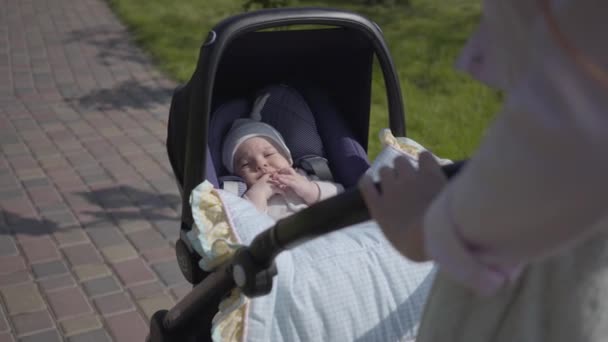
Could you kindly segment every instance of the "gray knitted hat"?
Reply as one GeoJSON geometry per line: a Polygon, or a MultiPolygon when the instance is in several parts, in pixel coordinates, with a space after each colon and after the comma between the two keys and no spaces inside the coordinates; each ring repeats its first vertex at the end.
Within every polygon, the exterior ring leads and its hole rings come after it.
{"type": "Polygon", "coordinates": [[[291,165],[293,162],[289,148],[287,147],[281,134],[273,127],[260,121],[261,117],[260,112],[270,94],[266,94],[257,99],[251,114],[251,118],[245,119],[239,119],[235,121],[224,139],[222,150],[222,162],[228,171],[232,174],[234,173],[234,157],[239,146],[248,139],[255,137],[265,137],[271,139],[281,151],[280,151],[291,165]]]}

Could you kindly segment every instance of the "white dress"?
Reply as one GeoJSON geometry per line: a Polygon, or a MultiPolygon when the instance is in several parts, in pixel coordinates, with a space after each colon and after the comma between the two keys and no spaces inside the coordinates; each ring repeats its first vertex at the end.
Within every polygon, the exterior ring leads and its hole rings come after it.
{"type": "Polygon", "coordinates": [[[522,341],[608,341],[608,87],[608,1],[602,0],[486,0],[480,28],[470,39],[458,64],[478,79],[505,91],[505,104],[471,161],[435,200],[425,215],[424,228],[426,252],[438,263],[440,269],[426,306],[417,342],[451,341],[483,342],[522,341]],[[490,270],[502,276],[499,280],[487,276],[490,270]],[[543,5],[549,3],[551,10],[543,12],[543,5]]]}

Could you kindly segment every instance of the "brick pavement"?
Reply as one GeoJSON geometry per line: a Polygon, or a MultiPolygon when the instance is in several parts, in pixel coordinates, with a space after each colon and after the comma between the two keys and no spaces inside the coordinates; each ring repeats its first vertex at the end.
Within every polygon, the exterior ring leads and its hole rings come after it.
{"type": "Polygon", "coordinates": [[[190,289],[177,268],[172,246],[178,232],[179,197],[165,152],[164,142],[169,101],[174,84],[155,71],[148,58],[133,45],[124,27],[113,15],[104,0],[0,0],[0,341],[142,341],[147,331],[147,320],[156,309],[169,307],[190,289]]]}

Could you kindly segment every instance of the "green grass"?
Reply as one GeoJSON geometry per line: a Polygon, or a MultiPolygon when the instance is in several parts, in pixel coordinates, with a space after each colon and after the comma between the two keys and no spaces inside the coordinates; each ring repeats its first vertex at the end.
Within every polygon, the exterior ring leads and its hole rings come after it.
{"type": "MultiPolygon", "coordinates": [[[[358,0],[330,0],[324,1],[302,0],[296,6],[319,6],[353,10],[368,17],[377,22],[383,31],[399,74],[406,106],[408,135],[441,156],[456,159],[470,155],[479,143],[484,130],[499,107],[501,100],[500,94],[481,85],[453,69],[453,64],[467,37],[474,28],[479,16],[479,0],[412,0],[412,7],[362,6],[358,0]]],[[[225,17],[242,12],[242,0],[109,0],[112,7],[133,32],[138,43],[151,54],[160,68],[171,77],[179,81],[185,81],[192,75],[201,43],[212,26],[225,17]]],[[[377,131],[388,126],[386,97],[382,78],[376,67],[372,95],[372,123],[370,129],[370,155],[374,156],[380,147],[377,141],[377,131]]]]}

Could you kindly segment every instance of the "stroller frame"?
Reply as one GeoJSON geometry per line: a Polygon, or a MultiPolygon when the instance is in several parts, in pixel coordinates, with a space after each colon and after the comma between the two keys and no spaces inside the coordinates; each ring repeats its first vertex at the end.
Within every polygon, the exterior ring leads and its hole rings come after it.
{"type": "MultiPolygon", "coordinates": [[[[152,342],[163,341],[211,340],[210,331],[211,320],[221,299],[237,286],[250,298],[270,293],[274,276],[277,272],[274,259],[282,251],[293,248],[310,239],[370,219],[369,214],[360,194],[356,187],[312,206],[279,221],[274,226],[259,234],[249,246],[239,249],[233,258],[211,273],[205,275],[193,259],[193,250],[184,234],[192,227],[193,221],[189,200],[191,192],[205,178],[208,129],[216,74],[222,56],[232,41],[244,34],[266,29],[290,25],[320,25],[333,26],[355,30],[370,41],[383,73],[388,102],[390,129],[398,136],[406,136],[404,107],[397,73],[381,31],[377,24],[355,13],[323,8],[284,8],[256,11],[230,17],[216,25],[209,33],[201,48],[196,70],[190,82],[191,91],[198,96],[190,96],[188,111],[185,162],[183,174],[181,228],[180,238],[176,244],[176,251],[180,268],[188,280],[197,286],[170,310],[160,310],[153,315],[147,340],[152,342]]],[[[443,168],[445,173],[449,177],[457,173],[463,163],[459,162],[443,168]]]]}

